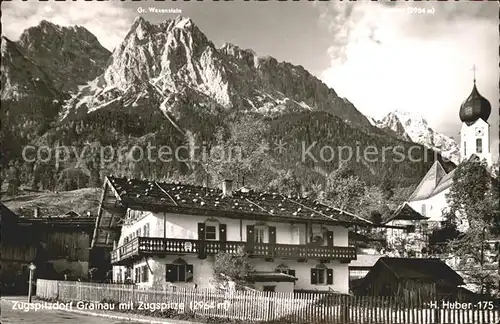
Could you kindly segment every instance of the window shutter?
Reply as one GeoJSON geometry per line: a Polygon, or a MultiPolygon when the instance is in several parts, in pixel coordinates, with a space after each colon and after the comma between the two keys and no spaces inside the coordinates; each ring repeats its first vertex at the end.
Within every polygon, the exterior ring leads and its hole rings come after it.
{"type": "Polygon", "coordinates": [[[249,252],[253,252],[254,243],[255,241],[255,236],[254,238],[255,233],[254,226],[252,225],[247,225],[246,230],[246,243],[247,241],[246,250],[249,252]]]}
{"type": "Polygon", "coordinates": [[[327,283],[328,285],[332,285],[333,283],[333,269],[327,269],[327,283]]]}
{"type": "Polygon", "coordinates": [[[178,281],[181,282],[185,282],[186,280],[186,266],[184,265],[177,265],[178,273],[178,281]]]}
{"type": "Polygon", "coordinates": [[[186,282],[191,282],[193,281],[194,273],[193,271],[194,269],[193,265],[186,265],[186,282]]]}
{"type": "Polygon", "coordinates": [[[198,223],[198,240],[200,240],[204,241],[205,239],[205,223],[198,223]]]}
{"type": "Polygon", "coordinates": [[[168,264],[166,266],[166,281],[169,282],[177,282],[178,280],[178,265],[168,264]]]}
{"type": "Polygon", "coordinates": [[[219,240],[221,243],[226,242],[227,238],[227,228],[226,224],[219,224],[219,240]]]}
{"type": "Polygon", "coordinates": [[[327,231],[326,234],[327,238],[326,236],[326,242],[328,247],[333,247],[334,245],[333,235],[333,231],[327,231]]]}
{"type": "Polygon", "coordinates": [[[317,277],[318,279],[317,269],[313,269],[315,268],[311,269],[311,284],[317,284],[317,279],[318,281],[317,277]]]}
{"type": "Polygon", "coordinates": [[[276,227],[269,227],[269,243],[272,244],[276,244],[276,227]]]}

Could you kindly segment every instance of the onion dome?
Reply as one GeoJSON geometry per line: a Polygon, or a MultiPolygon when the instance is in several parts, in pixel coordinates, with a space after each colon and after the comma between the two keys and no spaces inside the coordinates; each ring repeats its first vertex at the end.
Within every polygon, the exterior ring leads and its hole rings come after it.
{"type": "Polygon", "coordinates": [[[468,125],[472,124],[479,119],[484,119],[482,120],[487,121],[490,115],[491,111],[491,105],[488,100],[479,93],[477,89],[475,79],[474,81],[474,85],[471,93],[468,97],[462,104],[460,108],[459,114],[460,120],[468,125]]]}

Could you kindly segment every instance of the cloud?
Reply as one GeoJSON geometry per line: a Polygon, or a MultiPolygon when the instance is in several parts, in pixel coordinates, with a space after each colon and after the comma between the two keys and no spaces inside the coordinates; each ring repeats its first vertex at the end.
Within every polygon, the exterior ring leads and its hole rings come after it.
{"type": "Polygon", "coordinates": [[[123,39],[130,26],[131,22],[136,14],[133,10],[125,9],[119,1],[112,0],[104,2],[33,2],[15,1],[2,3],[2,19],[3,35],[14,41],[18,39],[23,30],[39,24],[41,20],[46,20],[62,26],[71,26],[76,25],[83,26],[95,35],[103,46],[112,51],[123,39]]]}
{"type": "Polygon", "coordinates": [[[397,109],[418,112],[427,119],[432,127],[445,134],[457,137],[461,123],[457,116],[460,105],[472,90],[472,64],[477,66],[477,83],[479,91],[492,103],[492,114],[489,121],[492,126],[492,138],[496,138],[498,133],[498,30],[497,3],[474,5],[467,3],[405,3],[362,3],[356,2],[348,10],[344,3],[318,5],[320,25],[327,26],[331,36],[330,65],[320,77],[340,95],[348,98],[364,114],[380,118],[390,111],[397,109]]]}

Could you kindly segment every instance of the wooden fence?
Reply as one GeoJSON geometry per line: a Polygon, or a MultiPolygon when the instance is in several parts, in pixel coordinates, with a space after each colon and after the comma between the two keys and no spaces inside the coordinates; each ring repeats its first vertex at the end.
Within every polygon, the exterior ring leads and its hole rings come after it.
{"type": "Polygon", "coordinates": [[[148,312],[170,309],[174,312],[188,312],[213,317],[239,320],[247,322],[254,321],[258,322],[281,321],[285,323],[358,323],[362,324],[375,323],[409,323],[428,324],[447,323],[461,324],[478,323],[491,324],[500,322],[500,313],[497,305],[484,300],[479,304],[470,304],[466,309],[438,308],[433,305],[405,305],[393,298],[354,297],[329,294],[261,292],[254,291],[232,292],[221,292],[205,289],[185,289],[181,288],[165,290],[144,289],[133,285],[113,284],[103,284],[37,279],[36,293],[38,297],[56,299],[63,302],[76,301],[85,301],[100,304],[113,302],[117,303],[114,310],[124,310],[146,308],[148,312]]]}

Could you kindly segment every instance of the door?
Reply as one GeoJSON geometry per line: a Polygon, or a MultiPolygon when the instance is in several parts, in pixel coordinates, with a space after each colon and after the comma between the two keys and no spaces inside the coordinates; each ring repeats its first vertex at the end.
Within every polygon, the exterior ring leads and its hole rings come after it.
{"type": "Polygon", "coordinates": [[[252,253],[254,249],[254,226],[252,225],[247,225],[246,229],[246,243],[247,241],[246,248],[247,252],[252,253]]]}

